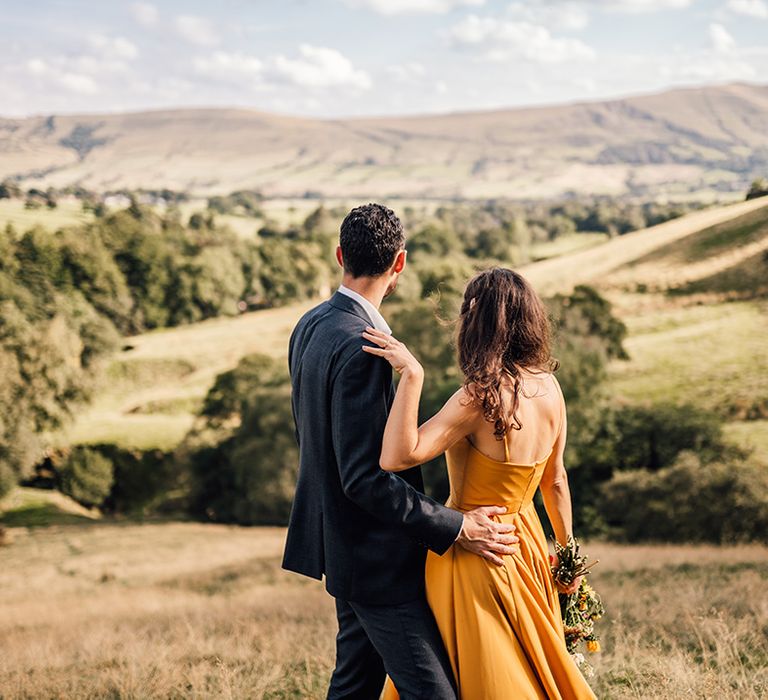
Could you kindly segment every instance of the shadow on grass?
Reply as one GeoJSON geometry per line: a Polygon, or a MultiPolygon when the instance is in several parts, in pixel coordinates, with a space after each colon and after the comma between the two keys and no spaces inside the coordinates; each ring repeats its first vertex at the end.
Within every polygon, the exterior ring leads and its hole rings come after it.
{"type": "Polygon", "coordinates": [[[90,517],[65,511],[50,503],[38,503],[25,505],[0,514],[0,525],[8,527],[44,527],[54,525],[89,524],[101,522],[90,517]]]}

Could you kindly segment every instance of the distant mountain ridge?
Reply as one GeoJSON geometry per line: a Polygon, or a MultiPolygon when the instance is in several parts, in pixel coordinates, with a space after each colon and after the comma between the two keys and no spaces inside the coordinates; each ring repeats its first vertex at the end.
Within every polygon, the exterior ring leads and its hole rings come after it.
{"type": "Polygon", "coordinates": [[[768,86],[734,84],[684,89],[623,99],[558,106],[406,117],[319,119],[278,116],[245,109],[177,109],[118,114],[0,118],[0,179],[13,176],[27,186],[81,185],[100,191],[124,188],[168,188],[200,194],[227,193],[237,189],[257,189],[269,196],[452,198],[540,198],[592,194],[681,198],[743,192],[754,177],[768,173],[768,86]]]}

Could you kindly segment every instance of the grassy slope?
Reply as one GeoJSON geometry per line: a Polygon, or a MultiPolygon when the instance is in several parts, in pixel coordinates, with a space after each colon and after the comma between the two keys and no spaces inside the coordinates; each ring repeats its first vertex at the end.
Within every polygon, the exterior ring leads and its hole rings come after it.
{"type": "MultiPolygon", "coordinates": [[[[5,700],[38,697],[96,698],[323,698],[333,659],[334,617],[332,602],[320,583],[284,572],[279,567],[284,531],[276,528],[243,528],[197,524],[106,524],[11,532],[14,543],[2,551],[4,565],[0,571],[0,645],[0,684],[5,700]]],[[[598,670],[593,685],[600,698],[714,698],[749,700],[768,693],[766,606],[761,604],[768,571],[767,547],[620,546],[591,543],[586,549],[601,561],[592,581],[607,603],[607,617],[600,623],[604,652],[589,659],[598,670]]]]}
{"type": "Polygon", "coordinates": [[[60,492],[33,488],[18,487],[0,501],[0,524],[8,527],[21,526],[27,527],[34,526],[65,525],[82,523],[97,520],[101,517],[101,513],[96,509],[88,509],[77,503],[60,492]]]}
{"type": "Polygon", "coordinates": [[[63,443],[84,443],[113,442],[128,447],[148,448],[153,447],[172,448],[181,440],[191,426],[196,410],[216,375],[235,366],[244,354],[259,352],[278,357],[285,356],[290,332],[297,319],[314,303],[307,302],[283,308],[250,313],[234,318],[221,318],[172,329],[157,331],[125,339],[124,350],[115,357],[97,399],[89,409],[82,413],[71,427],[55,436],[55,441],[63,443]]]}
{"type": "Polygon", "coordinates": [[[702,306],[673,307],[625,317],[630,333],[626,346],[632,359],[628,362],[615,362],[612,367],[612,381],[617,392],[633,401],[661,401],[688,402],[729,415],[737,415],[757,401],[768,399],[768,355],[765,351],[764,336],[758,332],[758,328],[768,328],[768,302],[732,302],[702,306]]]}
{"type": "MultiPolygon", "coordinates": [[[[686,238],[708,228],[758,210],[768,210],[768,197],[731,205],[703,210],[645,229],[614,238],[602,245],[561,257],[551,259],[525,266],[522,271],[541,293],[547,294],[567,290],[580,283],[602,285],[604,279],[610,275],[615,276],[620,269],[662,247],[686,238]]],[[[627,281],[631,282],[635,276],[627,274],[627,281]]]]}
{"type": "Polygon", "coordinates": [[[53,211],[44,207],[32,210],[24,209],[24,200],[0,200],[0,227],[4,227],[9,223],[19,232],[24,231],[36,225],[52,230],[62,227],[89,221],[90,215],[83,213],[81,203],[74,199],[62,199],[53,211]]]}

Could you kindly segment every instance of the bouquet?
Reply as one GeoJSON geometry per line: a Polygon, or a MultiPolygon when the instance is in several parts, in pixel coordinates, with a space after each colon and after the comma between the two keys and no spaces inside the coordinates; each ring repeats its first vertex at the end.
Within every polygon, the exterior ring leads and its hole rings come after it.
{"type": "MultiPolygon", "coordinates": [[[[591,676],[593,671],[578,648],[583,641],[589,653],[600,652],[599,636],[594,632],[594,624],[605,614],[600,597],[583,577],[577,591],[571,594],[559,593],[559,599],[564,627],[566,644],[568,651],[587,676],[591,676]]],[[[555,582],[566,588],[580,576],[584,577],[597,562],[587,565],[588,557],[581,554],[578,542],[570,537],[565,546],[555,542],[556,557],[552,559],[552,574],[555,582]]]]}

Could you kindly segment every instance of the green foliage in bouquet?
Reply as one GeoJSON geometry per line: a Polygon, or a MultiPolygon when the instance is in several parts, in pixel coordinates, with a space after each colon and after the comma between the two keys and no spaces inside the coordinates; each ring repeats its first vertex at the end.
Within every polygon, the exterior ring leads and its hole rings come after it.
{"type": "Polygon", "coordinates": [[[585,643],[588,652],[595,653],[600,651],[599,638],[594,629],[595,624],[605,613],[600,597],[587,581],[585,576],[598,561],[587,565],[588,557],[581,554],[578,542],[570,537],[564,547],[555,541],[556,558],[553,560],[552,573],[555,582],[566,588],[578,578],[582,577],[579,587],[573,594],[559,593],[559,599],[567,649],[587,677],[593,673],[591,667],[585,660],[583,655],[579,650],[580,644],[585,643]]]}
{"type": "Polygon", "coordinates": [[[584,577],[577,591],[571,595],[559,594],[565,632],[566,643],[569,653],[573,654],[577,652],[579,644],[583,641],[587,643],[587,650],[593,653],[600,650],[598,637],[594,630],[594,625],[604,614],[604,609],[600,597],[584,577]]]}

